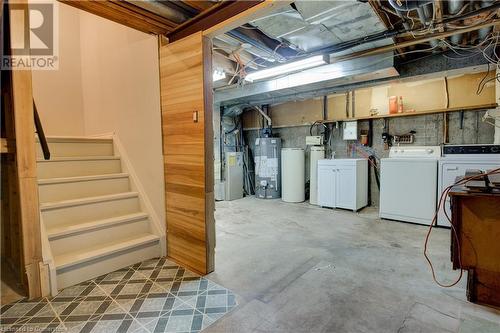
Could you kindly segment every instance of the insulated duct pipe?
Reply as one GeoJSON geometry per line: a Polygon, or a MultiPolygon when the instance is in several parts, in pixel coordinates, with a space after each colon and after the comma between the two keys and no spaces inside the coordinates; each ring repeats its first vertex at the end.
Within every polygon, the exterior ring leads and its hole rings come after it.
{"type": "Polygon", "coordinates": [[[226,33],[228,35],[245,43],[247,43],[258,49],[263,52],[267,53],[270,57],[278,57],[278,61],[281,62],[285,62],[286,58],[282,56],[281,55],[259,41],[256,40],[237,30],[238,29],[234,29],[226,33]]]}
{"type": "MultiPolygon", "coordinates": [[[[464,0],[449,0],[448,3],[448,10],[449,14],[454,15],[456,15],[461,10],[464,5],[464,0]]],[[[463,35],[464,34],[457,34],[450,37],[450,39],[451,43],[457,45],[461,42],[463,35]]]]}
{"type": "Polygon", "coordinates": [[[172,8],[160,2],[153,0],[143,0],[139,1],[127,1],[141,8],[146,10],[157,14],[175,23],[179,24],[184,22],[191,18],[190,16],[178,10],[172,8]]]}

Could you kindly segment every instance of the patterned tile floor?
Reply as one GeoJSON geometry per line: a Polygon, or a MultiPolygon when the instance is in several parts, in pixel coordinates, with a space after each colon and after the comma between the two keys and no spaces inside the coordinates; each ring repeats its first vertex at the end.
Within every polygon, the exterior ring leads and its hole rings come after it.
{"type": "Polygon", "coordinates": [[[236,306],[235,296],[232,292],[163,258],[145,261],[63,290],[57,296],[34,301],[23,300],[1,307],[0,332],[179,332],[199,332],[230,311],[236,306]]]}

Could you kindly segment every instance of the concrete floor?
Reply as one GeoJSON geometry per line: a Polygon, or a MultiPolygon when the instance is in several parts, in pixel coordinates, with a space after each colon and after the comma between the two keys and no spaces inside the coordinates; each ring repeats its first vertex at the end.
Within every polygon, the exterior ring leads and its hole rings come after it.
{"type": "MultiPolygon", "coordinates": [[[[207,277],[239,294],[237,308],[209,328],[207,332],[445,332],[500,332],[500,311],[467,302],[465,293],[466,275],[458,285],[452,288],[441,288],[434,283],[422,253],[427,227],[377,219],[377,209],[368,208],[357,214],[349,211],[324,209],[309,205],[285,203],[279,200],[262,200],[249,197],[231,202],[217,202],[216,208],[217,243],[216,252],[216,271],[207,277]]],[[[431,237],[430,247],[433,261],[441,281],[449,282],[459,274],[452,270],[449,258],[449,229],[435,229],[431,237]]]]}

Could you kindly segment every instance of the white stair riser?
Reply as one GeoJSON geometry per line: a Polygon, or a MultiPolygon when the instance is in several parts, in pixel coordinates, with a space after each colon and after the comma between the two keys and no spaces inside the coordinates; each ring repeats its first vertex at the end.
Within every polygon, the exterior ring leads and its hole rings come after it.
{"type": "Polygon", "coordinates": [[[126,223],[117,224],[109,227],[95,230],[91,230],[80,233],[57,238],[50,240],[51,249],[54,256],[71,252],[76,251],[83,246],[85,247],[106,246],[110,239],[130,238],[136,235],[141,234],[150,233],[150,229],[149,220],[147,219],[138,220],[126,223]]]}
{"type": "Polygon", "coordinates": [[[42,213],[43,221],[47,229],[63,225],[74,225],[86,222],[95,221],[128,214],[133,213],[140,212],[140,205],[138,197],[133,197],[127,198],[87,204],[74,206],[47,210],[43,210],[42,213]]]}
{"type": "Polygon", "coordinates": [[[102,275],[127,266],[146,260],[154,258],[159,256],[161,252],[159,243],[158,241],[143,246],[131,249],[105,257],[57,271],[57,285],[59,290],[102,275]]]}
{"type": "MultiPolygon", "coordinates": [[[[51,157],[64,157],[87,156],[113,156],[114,152],[112,142],[50,142],[50,138],[48,143],[51,157]]],[[[40,143],[37,146],[37,158],[43,158],[43,154],[40,143]]]]}
{"type": "Polygon", "coordinates": [[[38,179],[70,177],[107,174],[116,173],[121,173],[121,165],[119,159],[111,159],[109,160],[85,160],[63,161],[39,161],[37,164],[37,169],[38,179]]]}
{"type": "Polygon", "coordinates": [[[129,192],[129,181],[128,177],[123,177],[119,178],[102,179],[83,181],[48,184],[43,184],[39,185],[39,198],[41,203],[60,201],[89,197],[125,192],[129,192]]]}

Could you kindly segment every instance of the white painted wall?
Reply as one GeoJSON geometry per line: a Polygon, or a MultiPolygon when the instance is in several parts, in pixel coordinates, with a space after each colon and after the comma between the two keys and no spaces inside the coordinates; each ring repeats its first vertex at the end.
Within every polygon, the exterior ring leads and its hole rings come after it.
{"type": "Polygon", "coordinates": [[[110,21],[82,12],[80,19],[80,34],[82,65],[82,80],[84,107],[85,135],[98,135],[104,133],[115,132],[119,137],[138,176],[152,203],[153,207],[162,221],[165,221],[164,202],[164,188],[160,99],[158,51],[156,37],[139,32],[110,21]]]}
{"type": "Polygon", "coordinates": [[[80,11],[65,5],[60,5],[59,51],[59,70],[55,71],[49,70],[32,70],[33,95],[46,135],[59,136],[70,135],[83,136],[85,132],[84,125],[80,51],[80,11]]]}
{"type": "Polygon", "coordinates": [[[33,71],[33,90],[43,124],[47,135],[93,136],[116,133],[126,150],[131,163],[160,220],[165,221],[163,162],[162,149],[159,72],[157,38],[63,4],[59,4],[60,30],[60,66],[58,71],[33,71]]]}

